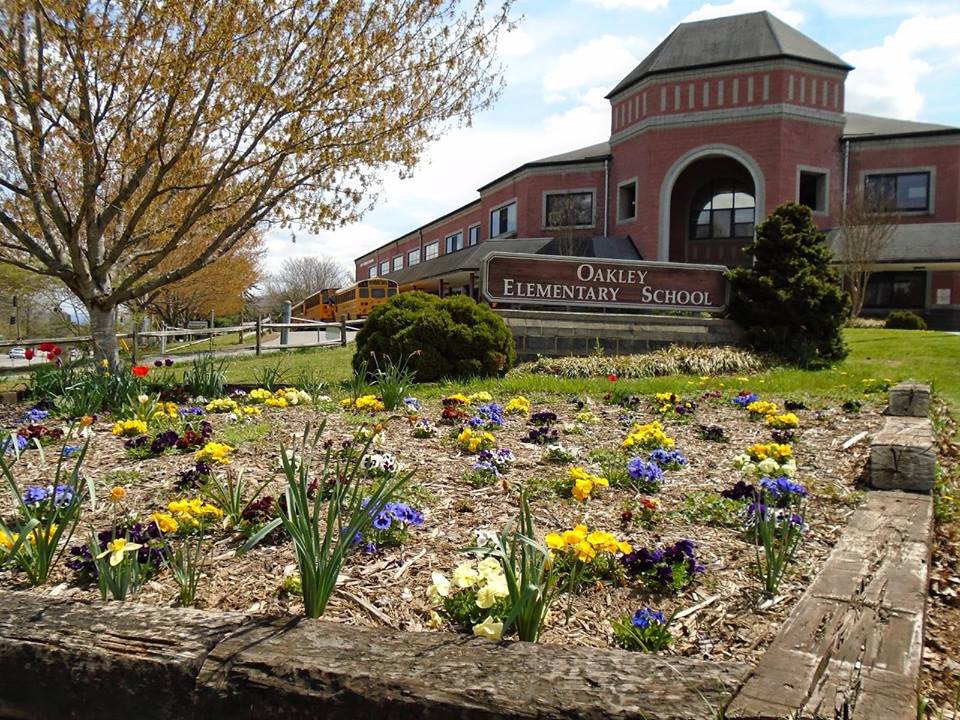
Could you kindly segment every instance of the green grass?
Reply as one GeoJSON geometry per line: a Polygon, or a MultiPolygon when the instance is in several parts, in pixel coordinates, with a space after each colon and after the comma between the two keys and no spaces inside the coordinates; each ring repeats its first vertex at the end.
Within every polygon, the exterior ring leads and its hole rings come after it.
{"type": "MultiPolygon", "coordinates": [[[[751,376],[744,382],[735,376],[717,377],[704,381],[694,376],[679,376],[617,381],[621,389],[638,394],[668,391],[699,393],[704,387],[721,387],[731,391],[745,387],[757,392],[783,396],[801,396],[833,400],[842,397],[861,397],[865,378],[888,378],[894,382],[909,379],[932,383],[935,391],[947,400],[955,410],[960,409],[960,372],[957,368],[960,357],[960,336],[941,332],[874,329],[847,329],[844,334],[851,352],[846,360],[829,369],[812,371],[781,367],[751,376]]],[[[438,397],[457,390],[471,392],[486,390],[502,399],[517,394],[586,394],[596,396],[609,392],[611,384],[607,377],[582,379],[523,373],[496,379],[481,378],[464,381],[433,383],[417,386],[416,394],[424,398],[438,397]]],[[[351,376],[350,361],[354,347],[287,351],[283,356],[283,367],[287,369],[286,378],[293,383],[301,370],[314,371],[332,386],[344,382],[351,376]]],[[[277,355],[233,359],[228,368],[228,382],[254,382],[257,370],[277,363],[277,355]]]]}

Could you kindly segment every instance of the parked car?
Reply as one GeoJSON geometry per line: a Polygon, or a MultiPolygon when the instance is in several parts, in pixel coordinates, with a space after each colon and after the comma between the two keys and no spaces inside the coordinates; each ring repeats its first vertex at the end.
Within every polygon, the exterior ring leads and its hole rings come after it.
{"type": "Polygon", "coordinates": [[[26,359],[26,351],[24,347],[17,346],[10,349],[8,356],[11,360],[20,359],[26,359]]]}

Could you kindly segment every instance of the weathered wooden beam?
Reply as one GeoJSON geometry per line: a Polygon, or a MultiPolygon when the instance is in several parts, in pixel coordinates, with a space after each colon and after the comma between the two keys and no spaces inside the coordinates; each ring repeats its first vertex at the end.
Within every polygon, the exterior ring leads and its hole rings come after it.
{"type": "Polygon", "coordinates": [[[715,720],[747,670],[741,664],[644,655],[625,651],[512,642],[497,643],[459,635],[361,629],[323,621],[281,619],[248,626],[230,636],[210,653],[198,680],[198,699],[203,710],[239,720],[270,717],[346,719],[365,717],[434,720],[448,719],[491,720],[505,718],[631,718],[651,720],[715,720]]]}
{"type": "Polygon", "coordinates": [[[782,629],[726,711],[728,720],[773,720],[784,717],[865,720],[910,720],[916,715],[916,693],[920,669],[930,546],[933,525],[932,502],[929,496],[898,492],[870,492],[866,504],[855,513],[822,570],[785,621],[782,629]]]}
{"type": "Polygon", "coordinates": [[[28,718],[32,720],[59,720],[68,718],[108,720],[194,719],[193,692],[197,675],[208,652],[230,632],[238,628],[245,619],[242,615],[150,606],[119,602],[88,604],[36,595],[28,592],[0,592],[0,718],[28,718]]]}
{"type": "Polygon", "coordinates": [[[124,602],[86,604],[21,592],[0,594],[0,718],[111,720],[231,719],[281,717],[285,720],[370,717],[432,719],[449,718],[642,718],[646,720],[714,720],[747,673],[746,666],[597,649],[511,642],[499,643],[452,634],[363,629],[333,622],[284,617],[247,623],[244,615],[147,606],[124,602]]]}

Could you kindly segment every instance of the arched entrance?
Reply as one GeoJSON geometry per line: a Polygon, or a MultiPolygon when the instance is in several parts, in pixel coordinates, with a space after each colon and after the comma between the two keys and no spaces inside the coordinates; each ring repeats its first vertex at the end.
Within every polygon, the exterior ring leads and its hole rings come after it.
{"type": "Polygon", "coordinates": [[[755,162],[736,148],[725,146],[708,146],[690,152],[676,162],[665,178],[661,190],[661,213],[659,247],[659,259],[682,262],[720,264],[732,266],[746,264],[750,259],[742,250],[753,238],[755,223],[763,217],[763,176],[755,162]]]}

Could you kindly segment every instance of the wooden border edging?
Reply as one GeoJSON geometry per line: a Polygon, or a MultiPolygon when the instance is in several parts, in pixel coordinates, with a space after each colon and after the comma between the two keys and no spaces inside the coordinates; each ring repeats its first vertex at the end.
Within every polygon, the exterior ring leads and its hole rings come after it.
{"type": "Polygon", "coordinates": [[[509,642],[500,643],[448,633],[418,633],[354,627],[331,621],[284,618],[250,621],[241,614],[154,607],[128,603],[83,603],[20,592],[0,594],[0,718],[130,720],[283,718],[287,720],[318,718],[342,719],[364,717],[430,720],[461,718],[470,720],[608,718],[635,718],[647,720],[715,720],[746,672],[746,665],[644,655],[622,651],[509,642]]]}
{"type": "Polygon", "coordinates": [[[788,717],[858,720],[915,720],[933,519],[932,499],[928,496],[901,492],[869,492],[866,504],[856,511],[823,568],[785,621],[781,630],[726,711],[728,720],[772,720],[788,717]]]}

